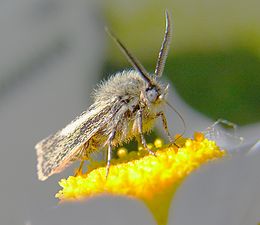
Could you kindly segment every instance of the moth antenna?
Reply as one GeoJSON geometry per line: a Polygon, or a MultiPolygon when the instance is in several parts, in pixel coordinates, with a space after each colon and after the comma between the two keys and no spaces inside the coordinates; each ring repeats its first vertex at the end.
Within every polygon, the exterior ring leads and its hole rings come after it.
{"type": "Polygon", "coordinates": [[[172,35],[171,18],[167,10],[165,11],[166,19],[166,25],[164,38],[159,54],[157,61],[155,72],[155,76],[158,77],[162,76],[162,75],[167,57],[167,56],[169,49],[172,35]]]}
{"type": "MultiPolygon", "coordinates": [[[[185,121],[179,112],[167,101],[166,100],[166,104],[178,115],[181,120],[183,124],[183,131],[180,136],[180,137],[183,136],[186,131],[186,125],[185,121]]],[[[176,141],[179,137],[174,140],[176,141]]]]}
{"type": "Polygon", "coordinates": [[[150,85],[152,85],[151,78],[150,80],[149,74],[143,66],[136,57],[133,56],[129,51],[117,37],[106,27],[105,28],[105,29],[108,34],[115,42],[119,47],[120,49],[125,55],[129,62],[140,74],[146,82],[150,85]]]}

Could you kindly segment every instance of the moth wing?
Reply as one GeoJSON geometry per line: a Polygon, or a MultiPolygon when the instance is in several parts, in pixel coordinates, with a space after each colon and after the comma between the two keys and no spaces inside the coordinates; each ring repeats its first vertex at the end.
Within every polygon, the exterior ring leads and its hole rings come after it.
{"type": "Polygon", "coordinates": [[[41,141],[35,146],[37,153],[38,165],[37,163],[38,176],[39,180],[46,180],[50,176],[63,170],[67,167],[72,163],[73,159],[80,151],[85,143],[101,128],[110,120],[113,115],[111,112],[111,108],[108,104],[104,104],[105,107],[98,107],[93,105],[88,111],[84,112],[78,117],[69,124],[63,129],[41,141]]]}

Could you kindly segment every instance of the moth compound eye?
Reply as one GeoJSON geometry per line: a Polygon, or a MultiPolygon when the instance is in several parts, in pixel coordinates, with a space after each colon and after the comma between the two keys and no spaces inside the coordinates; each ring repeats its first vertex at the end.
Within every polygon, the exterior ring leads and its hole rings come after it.
{"type": "Polygon", "coordinates": [[[154,87],[152,88],[150,88],[146,89],[146,93],[147,99],[151,102],[155,102],[157,99],[159,95],[158,90],[154,87]]]}

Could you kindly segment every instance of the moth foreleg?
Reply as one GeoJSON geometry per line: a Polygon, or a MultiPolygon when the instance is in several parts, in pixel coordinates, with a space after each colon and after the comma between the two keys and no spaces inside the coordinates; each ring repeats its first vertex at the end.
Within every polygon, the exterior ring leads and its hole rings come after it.
{"type": "Polygon", "coordinates": [[[163,111],[161,111],[157,113],[156,116],[156,117],[160,117],[162,120],[163,126],[166,133],[170,142],[172,143],[174,142],[172,137],[168,129],[167,120],[165,115],[163,111]]]}
{"type": "Polygon", "coordinates": [[[108,145],[107,156],[106,171],[106,179],[108,176],[110,167],[110,163],[112,155],[112,142],[116,134],[116,129],[115,127],[109,136],[107,141],[108,145]]]}
{"type": "Polygon", "coordinates": [[[78,170],[77,168],[74,174],[74,176],[78,176],[82,174],[83,166],[85,161],[83,160],[81,160],[78,170]]]}
{"type": "Polygon", "coordinates": [[[79,156],[81,161],[78,170],[77,168],[74,174],[76,176],[81,175],[82,173],[84,162],[86,160],[89,158],[89,153],[88,155],[87,149],[89,146],[89,142],[86,142],[83,146],[83,147],[81,151],[80,156],[79,156]]]}
{"type": "Polygon", "coordinates": [[[141,140],[141,144],[143,145],[144,149],[145,149],[151,154],[155,156],[155,154],[152,150],[148,148],[146,141],[143,134],[143,125],[142,121],[143,123],[142,119],[143,121],[142,117],[143,115],[142,110],[139,110],[137,113],[137,122],[138,130],[141,140]]]}

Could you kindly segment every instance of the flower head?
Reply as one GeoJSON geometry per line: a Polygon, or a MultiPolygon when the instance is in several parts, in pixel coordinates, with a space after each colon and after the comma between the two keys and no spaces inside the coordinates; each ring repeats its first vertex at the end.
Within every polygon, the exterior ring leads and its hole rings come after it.
{"type": "Polygon", "coordinates": [[[215,142],[205,139],[201,133],[196,133],[193,140],[180,138],[174,145],[162,146],[162,141],[157,139],[153,145],[156,150],[156,157],[148,154],[143,150],[126,154],[121,150],[122,157],[112,161],[108,177],[106,179],[106,166],[98,167],[85,174],[77,176],[71,176],[67,179],[62,179],[59,184],[63,189],[56,194],[56,197],[63,201],[70,200],[80,200],[104,194],[125,196],[138,199],[144,202],[152,212],[158,224],[166,224],[168,214],[168,210],[172,197],[182,181],[186,177],[193,171],[208,161],[223,157],[225,155],[225,151],[219,149],[215,142]],[[176,146],[181,145],[181,147],[176,146]]]}

